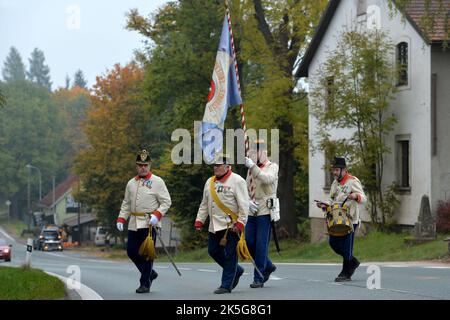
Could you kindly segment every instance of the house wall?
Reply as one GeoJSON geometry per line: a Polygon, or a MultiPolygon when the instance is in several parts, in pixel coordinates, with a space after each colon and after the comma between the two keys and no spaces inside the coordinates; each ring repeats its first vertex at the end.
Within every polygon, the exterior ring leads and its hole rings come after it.
{"type": "Polygon", "coordinates": [[[67,193],[57,202],[56,209],[56,213],[58,217],[58,221],[59,225],[63,225],[65,220],[69,218],[73,217],[77,215],[76,213],[66,213],[66,209],[67,201],[66,202],[67,197],[67,193]]]}
{"type": "Polygon", "coordinates": [[[432,207],[432,212],[435,212],[438,202],[441,200],[445,201],[450,199],[450,135],[449,131],[450,117],[450,50],[443,51],[442,46],[439,44],[432,47],[431,72],[437,75],[437,93],[436,100],[437,114],[436,119],[437,141],[437,152],[432,158],[432,196],[430,200],[432,207]]]}
{"type": "MultiPolygon", "coordinates": [[[[417,221],[422,194],[431,195],[431,183],[429,178],[431,170],[430,147],[430,63],[431,55],[430,48],[424,43],[422,38],[408,22],[403,23],[399,14],[390,19],[387,0],[367,0],[368,5],[378,5],[380,14],[380,25],[383,30],[387,31],[395,44],[401,41],[406,41],[409,45],[409,85],[400,89],[391,105],[391,110],[397,117],[398,121],[391,136],[387,140],[392,152],[386,156],[385,172],[384,176],[385,186],[390,185],[396,178],[395,135],[410,135],[411,159],[410,175],[411,191],[398,195],[401,205],[396,215],[397,222],[401,224],[412,225],[417,221]]],[[[359,19],[361,24],[366,25],[365,19],[356,18],[357,0],[345,0],[340,3],[317,51],[309,66],[310,82],[319,76],[318,71],[319,66],[326,61],[327,53],[335,48],[340,33],[347,28],[357,25],[359,19]]],[[[309,217],[314,218],[323,218],[323,213],[314,204],[314,199],[328,199],[328,190],[324,190],[325,176],[323,168],[325,162],[324,153],[316,151],[309,154],[309,174],[310,206],[309,217]]],[[[310,112],[309,121],[309,138],[314,146],[318,141],[315,130],[317,121],[310,112]]],[[[330,132],[332,139],[344,138],[352,135],[350,130],[335,129],[330,132]]],[[[361,214],[362,221],[371,221],[365,207],[361,214]]],[[[313,236],[312,238],[322,238],[313,236]]]]}

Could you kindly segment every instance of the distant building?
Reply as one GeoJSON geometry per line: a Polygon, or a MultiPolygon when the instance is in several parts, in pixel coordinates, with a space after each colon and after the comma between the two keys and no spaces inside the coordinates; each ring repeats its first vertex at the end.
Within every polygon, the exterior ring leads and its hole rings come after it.
{"type": "Polygon", "coordinates": [[[78,184],[78,178],[74,175],[69,175],[64,181],[56,186],[54,192],[50,191],[42,200],[41,202],[44,207],[44,219],[46,223],[54,224],[67,229],[69,236],[69,241],[80,241],[78,234],[78,210],[80,210],[80,216],[81,238],[84,242],[94,242],[97,223],[95,215],[88,209],[75,201],[73,195],[74,188],[77,188],[78,184]]]}

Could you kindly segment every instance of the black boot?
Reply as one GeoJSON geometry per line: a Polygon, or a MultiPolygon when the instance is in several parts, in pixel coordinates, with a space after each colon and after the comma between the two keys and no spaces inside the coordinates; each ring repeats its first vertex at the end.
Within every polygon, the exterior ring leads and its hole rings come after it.
{"type": "Polygon", "coordinates": [[[351,281],[351,276],[349,275],[350,267],[350,260],[344,260],[343,265],[343,269],[341,273],[339,274],[337,278],[335,278],[335,282],[340,282],[351,281]]]}
{"type": "Polygon", "coordinates": [[[354,274],[355,270],[359,267],[360,263],[355,257],[352,257],[352,258],[349,263],[349,270],[348,274],[350,278],[354,274]]]}

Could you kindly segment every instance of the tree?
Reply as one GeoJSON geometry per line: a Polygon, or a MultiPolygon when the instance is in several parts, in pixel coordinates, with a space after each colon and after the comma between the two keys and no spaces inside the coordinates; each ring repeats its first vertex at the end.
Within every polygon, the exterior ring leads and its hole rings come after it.
{"type": "Polygon", "coordinates": [[[450,38],[450,25],[449,21],[450,13],[450,2],[447,0],[424,0],[420,1],[414,0],[389,0],[388,3],[392,14],[394,14],[398,8],[404,19],[407,11],[413,9],[418,9],[423,12],[419,25],[422,35],[426,38],[428,43],[431,43],[436,30],[439,26],[444,35],[442,45],[444,48],[448,48],[448,41],[450,38]]]}
{"type": "Polygon", "coordinates": [[[0,92],[0,107],[3,107],[6,103],[6,99],[4,95],[3,95],[1,91],[0,92]]]}
{"type": "Polygon", "coordinates": [[[19,53],[15,47],[11,47],[8,55],[4,63],[4,66],[2,70],[3,79],[8,82],[21,80],[25,80],[25,68],[21,57],[19,53]]]}
{"type": "Polygon", "coordinates": [[[66,90],[70,89],[70,81],[71,81],[70,77],[66,74],[65,81],[65,88],[66,90]]]}
{"type": "MultiPolygon", "coordinates": [[[[79,70],[75,73],[74,77],[74,81],[73,86],[75,87],[77,86],[81,88],[87,89],[87,82],[82,71],[83,70],[79,70]]],[[[66,83],[67,85],[67,82],[66,83]]]]}
{"type": "Polygon", "coordinates": [[[64,130],[63,135],[63,143],[60,149],[61,160],[64,165],[65,170],[70,170],[73,164],[75,156],[79,151],[87,146],[87,140],[82,128],[81,123],[85,120],[87,111],[90,105],[90,99],[89,92],[85,89],[78,87],[79,86],[69,89],[60,89],[53,93],[53,98],[54,102],[62,111],[67,125],[64,130]]]}
{"type": "Polygon", "coordinates": [[[320,140],[317,147],[329,154],[337,154],[346,155],[353,165],[352,171],[359,177],[364,185],[370,201],[370,210],[372,221],[383,225],[390,224],[397,202],[392,188],[385,189],[383,185],[384,159],[390,150],[385,141],[396,122],[395,116],[389,112],[389,105],[394,96],[395,88],[396,71],[392,63],[392,58],[394,47],[387,34],[379,31],[366,31],[346,30],[340,35],[336,49],[331,52],[324,65],[320,66],[318,73],[311,77],[311,95],[313,112],[318,121],[318,129],[320,140]],[[345,138],[332,140],[330,130],[335,128],[342,129],[349,129],[351,133],[345,138]]]}
{"type": "Polygon", "coordinates": [[[278,193],[280,198],[281,212],[282,217],[280,225],[286,236],[294,236],[298,234],[297,223],[301,212],[307,214],[307,174],[308,128],[306,93],[298,89],[298,80],[292,76],[296,67],[299,52],[303,52],[308,44],[308,40],[312,35],[327,1],[298,0],[294,1],[269,1],[254,0],[245,2],[241,10],[245,13],[238,34],[242,34],[240,41],[241,47],[240,60],[245,61],[243,75],[245,87],[244,98],[246,102],[248,118],[248,123],[254,127],[265,127],[278,128],[280,132],[280,165],[278,193]],[[296,198],[296,189],[304,192],[296,198]],[[294,182],[299,182],[302,186],[295,186],[294,182]],[[301,207],[295,207],[296,201],[301,207]]]}
{"type": "MultiPolygon", "coordinates": [[[[50,188],[52,176],[60,177],[61,171],[61,162],[60,149],[63,129],[66,125],[60,109],[52,101],[50,92],[46,88],[28,81],[16,81],[12,82],[0,83],[0,89],[8,98],[4,107],[0,109],[0,166],[2,170],[0,177],[0,197],[12,199],[11,212],[14,217],[24,217],[27,201],[27,181],[28,173],[25,167],[29,163],[39,168],[42,174],[42,191],[44,195],[50,188]]],[[[33,205],[37,203],[39,182],[35,174],[31,176],[32,180],[31,200],[33,205]]]]}
{"type": "Polygon", "coordinates": [[[45,57],[43,52],[36,47],[31,54],[29,61],[30,65],[27,74],[28,79],[32,82],[34,82],[50,90],[52,84],[50,80],[50,74],[49,76],[50,69],[45,63],[45,57]]]}
{"type": "Polygon", "coordinates": [[[88,141],[88,146],[78,153],[75,160],[75,170],[80,179],[82,188],[77,196],[79,201],[86,204],[97,211],[99,219],[111,230],[115,230],[115,221],[119,212],[126,184],[128,180],[136,174],[134,164],[135,156],[140,149],[147,148],[147,142],[144,138],[140,129],[149,119],[149,115],[142,111],[142,98],[139,91],[142,80],[143,72],[136,64],[130,64],[124,67],[117,65],[103,77],[98,77],[91,98],[91,105],[87,111],[86,120],[81,125],[88,141]]]}
{"type": "MultiPolygon", "coordinates": [[[[306,95],[295,91],[297,84],[292,75],[299,51],[305,48],[326,1],[265,1],[266,11],[260,1],[235,1],[231,3],[233,27],[248,127],[255,128],[277,128],[281,129],[280,172],[279,192],[282,206],[282,225],[286,235],[296,236],[299,211],[307,212],[305,208],[307,193],[302,193],[298,202],[294,195],[294,176],[298,173],[298,179],[303,185],[302,191],[307,190],[307,166],[305,153],[294,153],[294,148],[299,145],[307,151],[307,112],[306,95]],[[294,198],[302,208],[296,211],[294,198]]],[[[161,8],[152,20],[143,18],[134,10],[128,16],[128,28],[137,31],[152,41],[146,52],[138,55],[145,65],[145,87],[149,102],[148,111],[162,118],[158,125],[164,124],[165,130],[169,132],[175,128],[192,128],[193,121],[202,119],[220,34],[225,9],[222,2],[201,0],[172,2],[161,8]]],[[[194,220],[196,212],[194,205],[188,213],[183,208],[194,199],[201,199],[201,187],[186,186],[174,181],[174,193],[181,192],[179,199],[173,201],[174,211],[184,215],[184,220],[194,220]]],[[[197,181],[201,186],[205,179],[198,178],[211,175],[210,168],[197,166],[188,166],[186,170],[173,165],[168,172],[183,171],[188,181],[197,181]]],[[[226,128],[241,128],[239,108],[230,108],[226,128]]],[[[242,167],[238,171],[246,172],[242,167]]],[[[164,159],[170,159],[165,154],[164,159]]]]}

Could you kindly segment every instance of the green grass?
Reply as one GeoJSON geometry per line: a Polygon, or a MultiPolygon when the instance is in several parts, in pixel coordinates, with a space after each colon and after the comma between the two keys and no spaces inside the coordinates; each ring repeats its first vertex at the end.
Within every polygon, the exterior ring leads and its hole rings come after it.
{"type": "MultiPolygon", "coordinates": [[[[403,241],[409,235],[405,234],[387,233],[376,231],[372,231],[366,236],[356,238],[354,246],[354,255],[364,262],[374,261],[378,262],[387,261],[415,261],[426,260],[449,259],[448,252],[447,243],[442,240],[448,236],[439,235],[437,239],[427,243],[409,246],[403,241]]],[[[342,258],[334,253],[327,242],[323,242],[315,244],[308,243],[291,240],[280,241],[281,255],[277,255],[273,241],[270,244],[270,257],[275,262],[341,262],[342,258]]],[[[175,262],[214,262],[207,253],[206,242],[205,247],[200,249],[185,252],[179,251],[174,256],[175,262]]],[[[96,255],[104,258],[117,259],[128,259],[126,251],[122,249],[113,249],[108,252],[102,252],[96,255]]],[[[157,262],[170,262],[165,253],[158,253],[157,262]]],[[[99,248],[90,248],[90,252],[100,252],[99,248]]]]}
{"type": "MultiPolygon", "coordinates": [[[[377,231],[372,231],[369,235],[362,237],[356,237],[354,245],[354,255],[360,260],[365,262],[374,261],[380,262],[385,261],[410,261],[431,260],[448,258],[448,253],[447,244],[442,240],[446,237],[440,234],[436,240],[427,243],[409,246],[403,240],[408,236],[405,234],[385,233],[377,231]]],[[[342,258],[334,253],[326,241],[318,244],[302,243],[294,241],[284,241],[281,245],[281,257],[276,254],[273,243],[271,244],[270,255],[275,262],[341,262],[342,258]]]]}
{"type": "Polygon", "coordinates": [[[12,220],[8,221],[8,219],[1,219],[0,222],[0,227],[1,227],[10,234],[11,234],[15,236],[20,236],[23,230],[27,228],[27,224],[20,220],[12,220]]]}
{"type": "Polygon", "coordinates": [[[23,267],[19,268],[5,267],[0,267],[0,282],[1,286],[0,293],[0,300],[44,300],[63,299],[65,296],[65,288],[64,283],[57,278],[51,276],[40,270],[23,267]]]}
{"type": "MultiPolygon", "coordinates": [[[[354,246],[354,255],[364,262],[375,261],[379,262],[386,261],[411,261],[443,259],[448,258],[448,253],[447,244],[443,240],[445,236],[441,235],[434,241],[422,244],[411,246],[406,245],[403,240],[408,236],[404,234],[389,234],[377,231],[372,231],[368,236],[356,238],[354,246]]],[[[334,253],[327,242],[315,244],[300,242],[292,240],[286,240],[280,242],[281,254],[277,255],[274,244],[271,240],[269,255],[274,262],[341,262],[342,258],[334,253]]],[[[175,260],[181,262],[210,262],[213,260],[208,256],[206,247],[195,251],[185,252],[180,252],[175,256],[175,260]]],[[[165,256],[160,256],[159,261],[166,261],[165,256]]]]}

